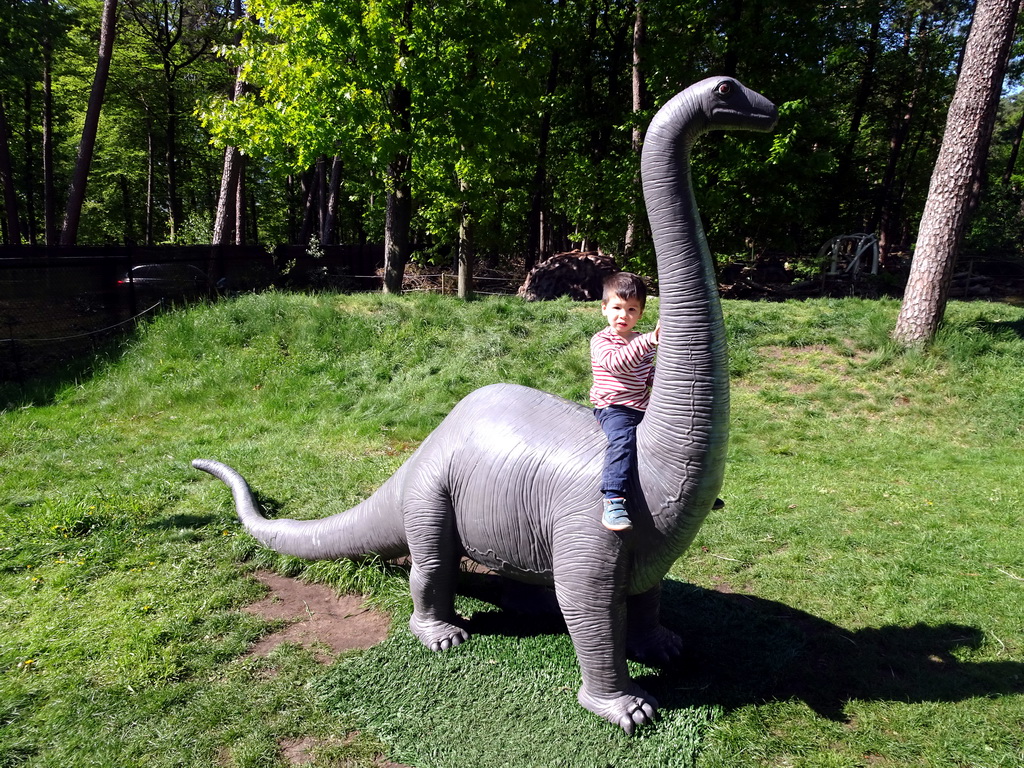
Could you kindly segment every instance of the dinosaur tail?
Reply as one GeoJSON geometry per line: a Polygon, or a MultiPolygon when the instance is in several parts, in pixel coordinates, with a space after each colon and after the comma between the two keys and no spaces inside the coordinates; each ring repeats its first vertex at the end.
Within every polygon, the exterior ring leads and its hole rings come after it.
{"type": "Polygon", "coordinates": [[[213,460],[195,459],[191,465],[218,478],[230,488],[239,518],[246,530],[263,545],[278,552],[312,560],[356,558],[372,554],[388,559],[408,554],[399,495],[402,467],[369,498],[347,511],[317,520],[267,519],[261,512],[245,479],[231,467],[213,460]]]}

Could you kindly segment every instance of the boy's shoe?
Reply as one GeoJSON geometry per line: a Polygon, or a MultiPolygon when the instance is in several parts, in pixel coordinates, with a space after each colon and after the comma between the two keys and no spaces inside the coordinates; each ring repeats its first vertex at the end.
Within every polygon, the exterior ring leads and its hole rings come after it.
{"type": "Polygon", "coordinates": [[[626,511],[624,498],[615,498],[609,499],[607,498],[603,500],[603,510],[602,523],[606,529],[613,531],[620,531],[631,530],[633,526],[626,511]]]}

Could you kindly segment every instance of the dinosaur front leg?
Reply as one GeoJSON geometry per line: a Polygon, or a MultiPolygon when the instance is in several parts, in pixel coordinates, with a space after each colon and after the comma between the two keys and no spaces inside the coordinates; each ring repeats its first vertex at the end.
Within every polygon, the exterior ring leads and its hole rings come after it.
{"type": "Polygon", "coordinates": [[[449,497],[440,490],[430,490],[426,492],[407,492],[404,502],[405,525],[412,565],[410,573],[410,588],[414,609],[410,622],[410,630],[431,651],[447,650],[468,640],[469,634],[455,622],[454,600],[458,566],[458,550],[455,539],[454,515],[449,497]]]}
{"type": "Polygon", "coordinates": [[[647,663],[663,664],[672,661],[682,653],[683,643],[678,634],[664,626],[660,620],[661,583],[652,589],[640,594],[629,597],[627,603],[627,651],[631,657],[647,663]]]}
{"type": "Polygon", "coordinates": [[[653,721],[658,705],[655,699],[629,678],[626,662],[626,594],[625,554],[620,551],[608,559],[608,546],[618,550],[617,537],[609,533],[598,549],[592,548],[595,542],[577,540],[573,559],[566,563],[555,563],[555,591],[580,665],[583,681],[577,698],[583,707],[623,729],[630,735],[636,727],[653,721]]]}

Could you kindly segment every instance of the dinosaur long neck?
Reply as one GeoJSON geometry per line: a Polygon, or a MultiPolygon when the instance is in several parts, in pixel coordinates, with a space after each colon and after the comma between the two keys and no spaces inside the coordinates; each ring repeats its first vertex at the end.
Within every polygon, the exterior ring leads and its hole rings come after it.
{"type": "Polygon", "coordinates": [[[643,187],[654,240],[659,276],[661,332],[651,404],[637,434],[641,485],[659,530],[673,539],[691,541],[721,487],[728,436],[729,381],[724,327],[711,256],[702,229],[690,178],[690,147],[706,129],[703,116],[690,94],[684,92],[666,106],[653,121],[645,141],[642,160],[643,187]]]}

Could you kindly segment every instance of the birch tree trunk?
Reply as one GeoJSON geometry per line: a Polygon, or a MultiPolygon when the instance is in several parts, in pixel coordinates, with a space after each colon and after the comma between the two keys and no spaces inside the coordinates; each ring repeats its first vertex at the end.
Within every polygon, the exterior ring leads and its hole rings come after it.
{"type": "MultiPolygon", "coordinates": [[[[224,146],[224,165],[220,175],[220,192],[217,198],[217,212],[213,222],[213,246],[226,246],[231,240],[231,225],[237,217],[237,209],[239,205],[238,192],[240,172],[242,167],[242,158],[237,146],[224,146]]],[[[242,67],[234,75],[234,89],[231,100],[238,101],[245,92],[245,82],[242,78],[242,67]]],[[[237,42],[241,39],[236,37],[237,42]]]]}
{"type": "Polygon", "coordinates": [[[956,89],[948,112],[946,128],[932,177],[928,196],[920,223],[916,249],[902,306],[892,335],[895,340],[907,346],[921,345],[933,339],[943,316],[957,254],[963,239],[973,183],[977,171],[984,163],[991,137],[1010,45],[1021,0],[978,0],[956,89]]]}
{"type": "Polygon", "coordinates": [[[237,196],[240,161],[239,151],[234,146],[227,146],[225,150],[219,194],[212,238],[212,245],[217,246],[227,245],[231,242],[232,230],[236,216],[237,196]]]}
{"type": "Polygon", "coordinates": [[[86,185],[94,151],[99,119],[109,74],[114,42],[117,12],[117,0],[104,0],[97,65],[90,96],[67,203],[61,236],[61,245],[72,245],[76,243],[81,212],[84,202],[86,185]]]}
{"type": "Polygon", "coordinates": [[[463,201],[460,207],[459,216],[458,259],[458,269],[457,292],[459,298],[466,300],[471,299],[474,293],[474,283],[473,278],[475,255],[474,251],[472,215],[468,201],[468,185],[463,178],[459,183],[463,201]]]}
{"type": "MultiPolygon", "coordinates": [[[[244,201],[239,195],[239,191],[242,186],[242,160],[239,150],[233,146],[227,146],[225,150],[221,181],[213,231],[212,244],[218,246],[230,244],[233,226],[236,244],[244,244],[244,234],[239,231],[240,211],[244,209],[244,201]]],[[[235,74],[235,80],[231,100],[237,103],[245,92],[245,85],[242,67],[237,67],[235,74]]],[[[245,13],[241,0],[236,0],[233,8],[232,19],[237,23],[245,13]]],[[[234,36],[234,45],[239,46],[242,40],[242,34],[240,29],[234,36]]]]}

